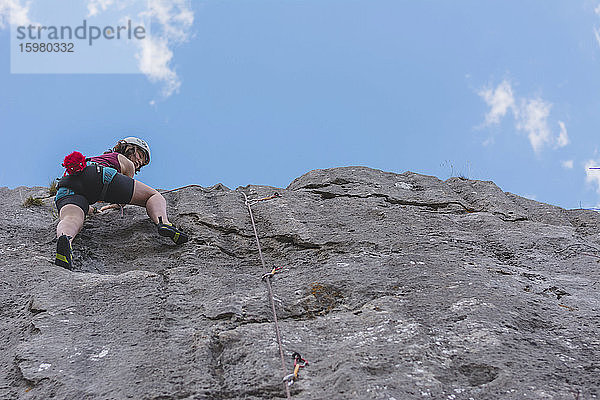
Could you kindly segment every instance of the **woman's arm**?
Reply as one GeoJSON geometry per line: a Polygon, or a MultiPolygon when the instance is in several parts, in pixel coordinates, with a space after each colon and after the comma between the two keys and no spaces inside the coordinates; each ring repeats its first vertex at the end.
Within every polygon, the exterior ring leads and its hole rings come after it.
{"type": "Polygon", "coordinates": [[[135,166],[133,162],[123,155],[122,154],[118,154],[118,159],[121,169],[121,173],[132,178],[134,177],[135,173],[135,166]]]}

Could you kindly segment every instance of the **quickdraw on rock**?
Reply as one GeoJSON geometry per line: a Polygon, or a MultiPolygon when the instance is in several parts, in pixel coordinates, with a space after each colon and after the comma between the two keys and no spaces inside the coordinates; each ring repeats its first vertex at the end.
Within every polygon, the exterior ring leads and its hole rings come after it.
{"type": "Polygon", "coordinates": [[[281,197],[281,196],[278,192],[274,192],[274,194],[263,198],[255,199],[249,202],[249,204],[250,206],[255,204],[259,202],[273,199],[281,197]]]}
{"type": "Polygon", "coordinates": [[[303,358],[298,352],[294,352],[292,355],[294,362],[294,370],[292,374],[286,375],[282,380],[287,383],[287,386],[291,386],[298,379],[298,375],[300,368],[303,368],[308,365],[308,361],[303,358]]]}
{"type": "Polygon", "coordinates": [[[265,279],[273,277],[275,274],[283,269],[283,267],[274,267],[271,272],[263,274],[261,278],[261,280],[265,280],[265,279]]]}

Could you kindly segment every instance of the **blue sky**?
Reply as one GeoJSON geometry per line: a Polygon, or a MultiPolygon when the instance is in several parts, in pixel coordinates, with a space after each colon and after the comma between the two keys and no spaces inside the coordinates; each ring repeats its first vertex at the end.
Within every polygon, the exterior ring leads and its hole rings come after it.
{"type": "MultiPolygon", "coordinates": [[[[101,153],[123,136],[137,135],[150,142],[154,161],[136,177],[156,188],[171,188],[193,183],[209,186],[220,182],[232,188],[250,183],[284,187],[296,177],[313,169],[360,164],[398,173],[408,170],[447,179],[451,174],[492,181],[508,191],[567,208],[594,207],[600,203],[600,173],[587,168],[600,163],[597,143],[600,119],[600,1],[509,0],[413,1],[391,0],[206,0],[151,0],[153,52],[139,60],[140,74],[11,74],[11,31],[16,25],[43,19],[41,0],[0,0],[0,69],[0,136],[4,151],[0,163],[0,186],[43,186],[62,173],[61,158],[74,149],[89,155],[101,153]]],[[[81,0],[90,16],[119,11],[112,0],[81,0]]]]}

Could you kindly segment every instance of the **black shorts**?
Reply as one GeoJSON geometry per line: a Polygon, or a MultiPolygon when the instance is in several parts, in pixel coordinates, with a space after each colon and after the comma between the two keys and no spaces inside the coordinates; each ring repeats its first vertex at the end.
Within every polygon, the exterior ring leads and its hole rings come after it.
{"type": "Polygon", "coordinates": [[[82,171],[75,175],[69,175],[60,179],[58,186],[58,190],[55,200],[56,206],[59,211],[64,205],[71,204],[79,206],[87,216],[89,205],[101,200],[111,203],[118,204],[129,204],[133,196],[134,186],[134,179],[117,172],[113,168],[105,167],[102,170],[95,165],[89,165],[82,171]],[[108,184],[106,191],[105,198],[101,199],[104,183],[107,176],[106,172],[109,172],[108,176],[112,175],[110,172],[114,173],[108,184]]]}

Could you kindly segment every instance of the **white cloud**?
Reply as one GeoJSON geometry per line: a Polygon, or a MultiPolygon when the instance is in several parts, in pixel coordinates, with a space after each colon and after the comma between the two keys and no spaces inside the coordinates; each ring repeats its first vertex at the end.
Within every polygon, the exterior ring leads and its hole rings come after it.
{"type": "Polygon", "coordinates": [[[563,121],[558,121],[558,123],[560,127],[560,132],[558,137],[557,140],[556,146],[559,147],[564,147],[570,143],[570,140],[568,136],[567,130],[565,125],[563,121]]]}
{"type": "MultiPolygon", "coordinates": [[[[138,23],[142,26],[142,21],[151,21],[151,27],[148,26],[146,39],[138,42],[139,47],[136,57],[140,71],[148,77],[151,82],[163,84],[162,96],[166,98],[179,91],[182,81],[175,70],[173,63],[175,46],[188,40],[191,35],[190,31],[194,21],[194,16],[190,0],[146,0],[146,8],[131,20],[139,19],[138,23]]],[[[103,0],[88,0],[88,16],[92,16],[104,11],[113,6],[123,7],[125,1],[103,0]]]]}
{"type": "Polygon", "coordinates": [[[174,42],[183,42],[187,40],[189,36],[189,30],[193,23],[194,19],[194,15],[189,1],[183,0],[148,0],[148,6],[147,14],[158,22],[162,28],[164,37],[168,40],[174,42]]]}
{"type": "Polygon", "coordinates": [[[493,145],[495,143],[495,139],[492,135],[482,142],[482,145],[487,147],[488,146],[493,145]]]}
{"type": "Polygon", "coordinates": [[[479,94],[490,108],[489,112],[485,115],[485,125],[499,124],[500,119],[504,117],[509,109],[514,109],[515,105],[515,102],[511,85],[506,79],[494,89],[490,88],[480,90],[479,94]]]}
{"type": "MultiPolygon", "coordinates": [[[[483,126],[497,125],[510,111],[514,117],[516,130],[526,133],[531,146],[535,153],[540,153],[545,146],[554,145],[554,149],[567,146],[570,142],[565,123],[558,120],[560,131],[555,137],[549,125],[549,120],[552,104],[540,98],[520,98],[515,95],[511,84],[508,80],[504,80],[495,88],[482,89],[478,93],[490,108],[486,114],[483,126]]],[[[486,146],[494,143],[487,140],[482,144],[486,146]]]]}
{"type": "Polygon", "coordinates": [[[153,82],[163,82],[163,96],[168,97],[177,92],[181,86],[181,80],[172,66],[173,54],[173,48],[177,45],[188,40],[190,36],[190,30],[194,20],[194,15],[189,0],[148,0],[148,9],[141,14],[141,18],[149,18],[153,21],[151,34],[141,44],[137,57],[140,70],[153,82]]]}
{"type": "Polygon", "coordinates": [[[28,16],[30,6],[30,2],[27,2],[23,5],[20,0],[0,0],[0,29],[4,29],[9,25],[29,25],[31,22],[28,16]]]}
{"type": "Polygon", "coordinates": [[[545,144],[549,144],[551,141],[551,133],[547,121],[550,111],[552,105],[540,99],[530,99],[528,100],[523,100],[519,112],[518,121],[516,126],[518,130],[526,132],[531,145],[533,149],[536,153],[539,153],[545,144]]]}
{"type": "Polygon", "coordinates": [[[599,45],[600,45],[600,29],[596,28],[594,28],[594,31],[595,37],[599,45]]]}
{"type": "Polygon", "coordinates": [[[574,164],[573,160],[566,160],[561,162],[562,167],[566,169],[573,169],[574,165],[574,164]]]}
{"type": "Polygon", "coordinates": [[[596,160],[590,159],[585,164],[586,182],[595,186],[596,186],[596,190],[600,195],[600,170],[596,169],[589,169],[591,168],[600,166],[600,162],[596,160]]]}
{"type": "Polygon", "coordinates": [[[169,49],[167,40],[162,38],[149,37],[141,42],[141,50],[136,56],[138,60],[140,70],[153,82],[163,82],[163,96],[168,97],[178,91],[181,85],[181,81],[175,72],[170,66],[173,56],[173,52],[169,49]]]}
{"type": "Polygon", "coordinates": [[[106,11],[109,6],[113,5],[114,1],[115,0],[89,0],[89,2],[87,6],[88,10],[88,17],[94,16],[98,14],[99,12],[106,11]]]}
{"type": "MultiPolygon", "coordinates": [[[[597,41],[600,46],[600,29],[596,28],[594,28],[594,34],[597,41]]],[[[600,3],[594,10],[595,13],[600,16],[600,3]]]]}

